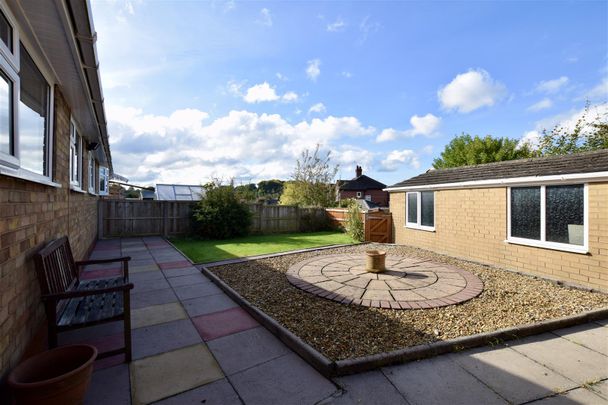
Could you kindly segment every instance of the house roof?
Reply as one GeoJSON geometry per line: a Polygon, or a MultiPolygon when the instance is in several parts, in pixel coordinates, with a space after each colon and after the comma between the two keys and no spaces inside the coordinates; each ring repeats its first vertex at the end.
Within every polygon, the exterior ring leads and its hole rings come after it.
{"type": "Polygon", "coordinates": [[[608,148],[603,150],[566,155],[527,159],[523,159],[437,170],[432,170],[390,186],[387,190],[411,187],[480,181],[562,175],[604,172],[608,172],[608,148]]]}
{"type": "Polygon", "coordinates": [[[385,189],[386,185],[365,175],[361,175],[343,183],[340,187],[340,191],[357,191],[375,189],[385,189]]]}

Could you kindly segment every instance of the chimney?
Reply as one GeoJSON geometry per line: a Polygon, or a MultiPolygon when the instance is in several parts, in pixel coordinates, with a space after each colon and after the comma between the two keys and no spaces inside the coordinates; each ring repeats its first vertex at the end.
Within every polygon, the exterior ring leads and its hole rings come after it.
{"type": "Polygon", "coordinates": [[[356,169],[356,177],[360,177],[362,174],[362,170],[361,166],[358,166],[357,164],[356,169]]]}

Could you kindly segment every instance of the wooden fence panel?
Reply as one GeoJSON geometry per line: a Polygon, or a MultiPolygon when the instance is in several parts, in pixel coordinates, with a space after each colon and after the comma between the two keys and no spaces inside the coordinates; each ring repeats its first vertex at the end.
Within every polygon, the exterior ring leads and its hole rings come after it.
{"type": "MultiPolygon", "coordinates": [[[[190,233],[192,224],[191,219],[192,210],[196,202],[186,201],[106,200],[99,200],[99,230],[98,234],[100,238],[159,235],[166,236],[184,236],[190,233]]],[[[299,232],[303,224],[301,219],[304,212],[309,222],[311,218],[325,218],[325,210],[321,208],[301,208],[294,206],[271,206],[259,204],[249,204],[252,214],[251,233],[278,233],[299,232]]]]}

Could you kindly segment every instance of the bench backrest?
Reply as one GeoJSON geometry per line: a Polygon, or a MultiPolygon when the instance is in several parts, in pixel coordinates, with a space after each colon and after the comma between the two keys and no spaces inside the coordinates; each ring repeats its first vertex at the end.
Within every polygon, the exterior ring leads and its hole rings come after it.
{"type": "Polygon", "coordinates": [[[64,236],[49,243],[44,247],[35,255],[36,269],[41,289],[42,295],[60,293],[68,291],[73,287],[78,284],[78,270],[75,265],[68,238],[64,236]]]}

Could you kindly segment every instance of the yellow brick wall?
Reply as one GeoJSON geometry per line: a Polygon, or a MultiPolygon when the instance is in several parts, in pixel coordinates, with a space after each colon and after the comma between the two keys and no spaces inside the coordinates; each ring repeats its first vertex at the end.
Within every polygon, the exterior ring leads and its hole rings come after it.
{"type": "Polygon", "coordinates": [[[608,183],[590,183],[589,188],[589,251],[587,255],[506,243],[507,233],[507,188],[490,188],[447,190],[435,191],[435,232],[405,228],[405,193],[391,193],[390,203],[396,243],[414,246],[453,256],[509,269],[532,273],[542,276],[608,291],[608,183]]]}

